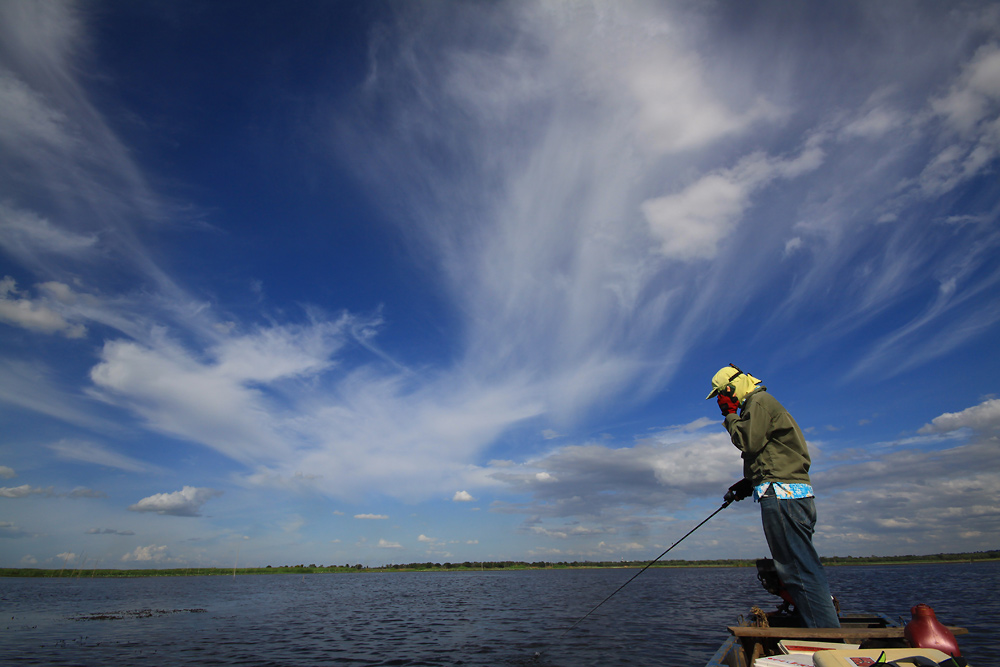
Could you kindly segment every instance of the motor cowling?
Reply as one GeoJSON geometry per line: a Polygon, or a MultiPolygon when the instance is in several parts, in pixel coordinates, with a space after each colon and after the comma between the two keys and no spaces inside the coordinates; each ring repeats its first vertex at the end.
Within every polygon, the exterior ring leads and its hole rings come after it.
{"type": "Polygon", "coordinates": [[[756,561],[758,579],[766,591],[781,598],[787,605],[793,605],[794,602],[790,594],[785,588],[779,576],[773,560],[764,558],[756,561]]]}

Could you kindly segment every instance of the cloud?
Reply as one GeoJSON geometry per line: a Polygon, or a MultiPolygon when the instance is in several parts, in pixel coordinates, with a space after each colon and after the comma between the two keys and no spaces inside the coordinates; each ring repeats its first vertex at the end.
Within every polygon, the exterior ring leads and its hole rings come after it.
{"type": "Polygon", "coordinates": [[[941,195],[953,189],[959,184],[987,170],[1000,154],[1000,120],[997,115],[1000,110],[1000,44],[994,42],[982,46],[967,64],[946,95],[931,99],[930,105],[934,113],[944,121],[946,128],[952,132],[952,141],[939,151],[920,176],[920,185],[926,194],[941,195]]]}
{"type": "Polygon", "coordinates": [[[867,553],[898,550],[900,538],[940,546],[935,549],[950,548],[971,551],[993,548],[988,538],[1000,515],[1000,458],[996,445],[1000,416],[997,399],[989,399],[958,413],[945,413],[920,429],[918,436],[869,446],[863,451],[841,453],[850,463],[828,467],[812,476],[819,492],[822,512],[828,512],[837,519],[820,532],[835,548],[849,551],[865,548],[867,553]]]}
{"type": "Polygon", "coordinates": [[[148,472],[158,469],[155,467],[111,450],[103,445],[89,441],[64,439],[47,446],[61,458],[70,460],[110,467],[131,472],[148,472]]]}
{"type": "Polygon", "coordinates": [[[1000,45],[995,42],[982,46],[964,68],[959,78],[945,96],[931,99],[931,106],[934,112],[943,118],[956,131],[966,134],[976,131],[984,121],[992,121],[995,117],[994,111],[1000,99],[1000,45]]]}
{"type": "Polygon", "coordinates": [[[75,425],[107,432],[118,430],[117,425],[96,415],[93,410],[93,404],[77,395],[68,392],[58,379],[56,370],[36,361],[28,361],[0,357],[0,400],[7,404],[50,417],[75,425]]]}
{"type": "Polygon", "coordinates": [[[814,145],[807,148],[797,157],[783,160],[770,158],[760,154],[748,156],[731,169],[721,170],[702,177],[680,192],[648,200],[642,203],[641,208],[653,236],[661,241],[660,251],[666,258],[681,260],[713,259],[718,252],[720,243],[731,234],[749,206],[752,194],[778,178],[793,178],[818,168],[823,161],[823,151],[814,145]]]}
{"type": "Polygon", "coordinates": [[[72,324],[66,321],[59,313],[40,303],[26,298],[15,298],[24,293],[17,290],[15,281],[9,275],[0,280],[0,320],[33,331],[49,334],[60,333],[68,338],[81,338],[86,335],[86,328],[79,324],[72,324]]]}
{"type": "Polygon", "coordinates": [[[69,493],[67,497],[74,498],[106,498],[108,497],[107,493],[83,487],[78,487],[69,493]]]}
{"type": "Polygon", "coordinates": [[[384,539],[379,539],[376,547],[380,548],[399,549],[403,547],[401,544],[397,542],[388,541],[384,539]]]}
{"type": "Polygon", "coordinates": [[[53,495],[53,491],[52,487],[43,488],[39,487],[33,487],[26,484],[16,487],[0,487],[0,498],[22,498],[31,495],[53,495]]]}
{"type": "Polygon", "coordinates": [[[78,558],[77,554],[70,552],[64,552],[56,555],[56,558],[63,560],[64,564],[68,564],[74,562],[78,558]]]}
{"type": "Polygon", "coordinates": [[[742,132],[757,121],[780,119],[782,112],[761,98],[754,100],[748,108],[742,111],[733,111],[726,107],[708,79],[699,57],[690,51],[686,52],[676,48],[671,41],[657,39],[643,48],[643,56],[639,57],[637,52],[630,53],[628,61],[615,63],[625,74],[626,85],[637,106],[636,128],[647,149],[668,154],[701,148],[726,136],[742,132]]]}
{"type": "Polygon", "coordinates": [[[39,255],[50,254],[66,256],[83,256],[94,249],[98,239],[96,234],[84,235],[60,228],[47,219],[43,218],[32,212],[16,209],[0,201],[0,246],[13,255],[23,258],[35,258],[39,255]]]}
{"type": "MultiPolygon", "coordinates": [[[[702,435],[685,434],[682,430],[670,430],[642,439],[631,447],[612,447],[598,444],[566,445],[541,458],[515,466],[491,470],[489,476],[515,492],[529,496],[526,502],[495,502],[494,511],[524,514],[538,519],[575,517],[600,523],[587,529],[601,528],[602,522],[620,521],[624,525],[635,524],[635,510],[658,511],[666,507],[680,508],[693,496],[702,495],[704,488],[717,487],[721,492],[740,475],[738,456],[725,433],[702,435]]],[[[581,534],[579,527],[566,534],[581,534]]]]}
{"type": "Polygon", "coordinates": [[[355,519],[370,520],[386,520],[389,518],[387,515],[375,514],[357,514],[353,516],[355,519]]]}
{"type": "Polygon", "coordinates": [[[262,386],[313,376],[331,366],[330,356],[344,343],[348,319],[337,322],[318,322],[313,325],[272,327],[224,339],[207,352],[211,360],[207,362],[165,337],[160,337],[149,346],[125,340],[109,341],[104,345],[100,362],[90,371],[97,397],[129,408],[141,416],[155,430],[211,447],[236,460],[261,462],[287,458],[291,448],[288,439],[280,434],[282,426],[262,386]]]}
{"type": "Polygon", "coordinates": [[[0,521],[0,538],[4,538],[15,539],[27,537],[35,537],[32,533],[24,530],[12,522],[0,521]]]}
{"type": "Polygon", "coordinates": [[[161,562],[173,560],[169,556],[169,551],[167,545],[150,545],[136,547],[133,551],[125,554],[121,560],[125,562],[133,561],[138,562],[161,562]]]}
{"type": "MultiPolygon", "coordinates": [[[[66,335],[78,321],[108,326],[88,397],[135,415],[146,429],[211,448],[244,465],[249,484],[315,489],[342,498],[381,492],[410,500],[489,485],[525,494],[529,501],[504,508],[550,516],[597,516],[689,498],[697,475],[722,475],[699,465],[732,460],[732,451],[711,438],[684,443],[665,433],[626,449],[588,443],[536,454],[520,465],[479,465],[503,434],[521,425],[544,437],[642,405],[668,382],[689,352],[727,335],[731,313],[761,294],[786,294],[779,325],[753,324],[763,339],[790,326],[815,350],[842,339],[863,322],[895,323],[859,366],[867,370],[900,354],[919,363],[984,331],[996,309],[987,269],[996,249],[988,225],[949,227],[963,241],[951,245],[920,213],[914,182],[943,183],[956,174],[982,173],[990,154],[993,51],[985,49],[961,69],[951,31],[939,38],[950,46],[927,57],[958,76],[876,96],[886,82],[871,75],[881,41],[846,36],[835,51],[858,54],[831,78],[817,75],[814,59],[760,57],[736,39],[716,39],[707,16],[675,6],[629,3],[602,8],[520,3],[460,3],[442,12],[401,5],[370,46],[370,75],[361,89],[318,117],[335,117],[334,156],[370,187],[365,194],[391,215],[446,309],[457,320],[445,360],[420,358],[379,315],[329,316],[308,308],[305,323],[283,323],[284,313],[252,312],[245,322],[218,306],[189,298],[151,261],[142,224],[175,223],[75,77],[90,69],[79,46],[88,42],[79,10],[67,4],[3,10],[4,76],[0,88],[0,143],[9,184],[0,186],[0,238],[6,251],[42,277],[32,293],[18,292],[12,279],[3,297],[10,317],[66,335]],[[899,324],[891,305],[916,303],[928,275],[942,296],[909,326],[899,324]],[[86,303],[73,274],[88,276],[91,294],[125,283],[136,290],[86,303]],[[919,126],[905,99],[931,100],[932,119],[919,126]],[[834,99],[786,95],[812,79],[834,99]],[[939,336],[922,336],[941,321],[956,322],[939,336]],[[857,87],[826,83],[862,77],[857,87]],[[620,480],[637,486],[616,496],[620,480]],[[737,295],[729,267],[739,266],[737,295]],[[821,301],[828,316],[812,317],[821,301]],[[397,361],[392,348],[414,356],[397,361]],[[949,141],[930,135],[942,126],[949,141]]],[[[4,401],[77,424],[97,421],[93,408],[59,387],[39,364],[9,360],[0,388],[4,401]]],[[[58,453],[128,471],[151,468],[101,445],[68,443],[58,453]]],[[[907,33],[897,36],[905,54],[925,47],[907,33]]],[[[792,359],[803,350],[778,347],[775,353],[792,359]]],[[[923,26],[939,23],[922,13],[913,20],[923,26]]]]}
{"type": "Polygon", "coordinates": [[[993,434],[1000,432],[1000,399],[988,399],[977,405],[956,413],[945,413],[933,419],[931,423],[920,428],[918,432],[922,434],[947,433],[964,428],[970,428],[980,433],[993,434]]]}
{"type": "Polygon", "coordinates": [[[211,498],[221,496],[223,492],[209,488],[203,488],[184,486],[182,490],[170,493],[160,493],[142,499],[127,509],[138,512],[154,512],[163,515],[194,517],[199,516],[202,506],[211,498]]]}
{"type": "Polygon", "coordinates": [[[94,528],[86,530],[86,534],[97,535],[108,535],[131,536],[136,535],[132,530],[122,530],[106,528],[102,529],[94,528]]]}
{"type": "Polygon", "coordinates": [[[457,491],[454,495],[452,499],[455,502],[471,502],[475,500],[469,492],[462,490],[464,491],[457,491]]]}
{"type": "Polygon", "coordinates": [[[5,466],[0,466],[0,478],[6,479],[10,479],[16,476],[16,472],[12,468],[5,466]]]}

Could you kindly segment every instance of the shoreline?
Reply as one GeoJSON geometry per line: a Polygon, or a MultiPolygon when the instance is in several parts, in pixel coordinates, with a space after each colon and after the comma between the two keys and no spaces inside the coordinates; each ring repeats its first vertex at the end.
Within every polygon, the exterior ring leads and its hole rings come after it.
{"type": "MultiPolygon", "coordinates": [[[[514,561],[492,562],[467,562],[460,563],[418,563],[378,566],[348,565],[340,566],[304,565],[230,568],[208,567],[154,568],[69,568],[0,568],[0,577],[41,578],[112,578],[179,576],[216,576],[363,573],[446,572],[546,570],[591,569],[633,569],[646,566],[649,561],[608,562],[528,562],[514,561]]],[[[967,564],[1000,561],[1000,552],[990,552],[912,556],[860,557],[825,557],[820,559],[825,567],[885,565],[967,564]]],[[[662,561],[652,564],[652,568],[712,568],[755,567],[755,559],[730,559],[699,561],[662,561]]]]}

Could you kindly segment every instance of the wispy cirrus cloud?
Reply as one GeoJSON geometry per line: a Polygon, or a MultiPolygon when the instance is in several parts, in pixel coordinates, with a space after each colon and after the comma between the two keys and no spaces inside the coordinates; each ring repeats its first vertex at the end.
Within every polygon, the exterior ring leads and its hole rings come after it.
{"type": "Polygon", "coordinates": [[[123,454],[116,452],[104,445],[94,442],[78,440],[60,440],[47,446],[58,456],[63,459],[95,464],[132,472],[153,472],[159,470],[158,467],[138,460],[123,454]]]}

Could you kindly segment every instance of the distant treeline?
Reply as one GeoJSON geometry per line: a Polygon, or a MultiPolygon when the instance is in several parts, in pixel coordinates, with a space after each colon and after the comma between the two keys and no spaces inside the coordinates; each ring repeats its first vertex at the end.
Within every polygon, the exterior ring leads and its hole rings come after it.
{"type": "MultiPolygon", "coordinates": [[[[441,562],[426,562],[373,566],[360,564],[328,565],[306,564],[242,568],[110,569],[65,567],[61,569],[25,568],[0,568],[0,577],[139,577],[162,576],[227,576],[255,574],[296,574],[364,572],[464,571],[595,568],[634,568],[646,566],[649,561],[562,561],[558,562],[536,561],[466,561],[459,563],[441,562]]],[[[933,563],[965,563],[1000,560],[1000,550],[974,552],[925,555],[846,557],[823,557],[823,563],[830,566],[851,565],[879,565],[933,563]]],[[[653,567],[678,568],[703,567],[755,567],[755,559],[721,559],[717,560],[666,560],[655,563],[653,567]]]]}

